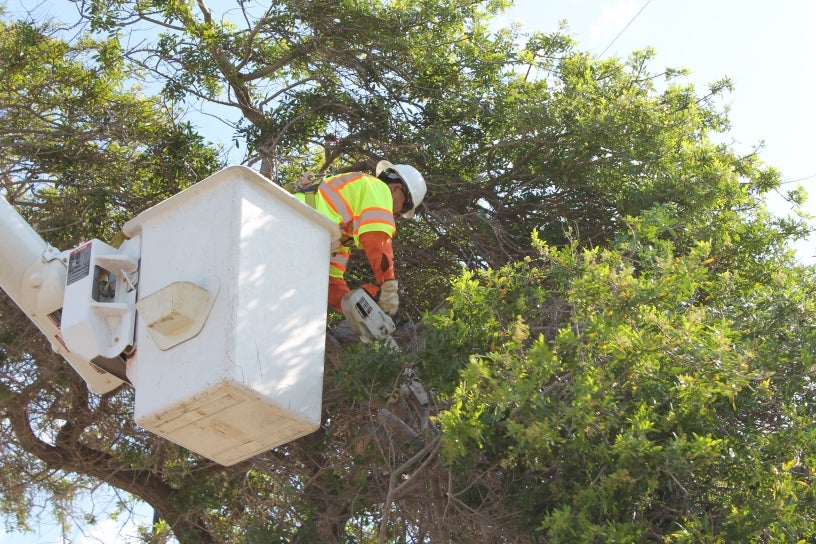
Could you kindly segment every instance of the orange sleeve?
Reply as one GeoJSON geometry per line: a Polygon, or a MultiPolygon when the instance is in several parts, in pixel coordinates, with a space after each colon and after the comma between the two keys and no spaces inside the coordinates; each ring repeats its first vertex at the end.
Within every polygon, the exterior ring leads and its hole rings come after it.
{"type": "Polygon", "coordinates": [[[365,252],[372,270],[376,279],[377,284],[381,284],[386,281],[395,279],[393,249],[391,237],[387,233],[379,231],[369,231],[360,235],[360,242],[365,252]]]}
{"type": "Polygon", "coordinates": [[[342,314],[341,303],[344,296],[350,292],[350,290],[346,282],[343,278],[329,277],[329,283],[328,302],[330,306],[342,314]]]}

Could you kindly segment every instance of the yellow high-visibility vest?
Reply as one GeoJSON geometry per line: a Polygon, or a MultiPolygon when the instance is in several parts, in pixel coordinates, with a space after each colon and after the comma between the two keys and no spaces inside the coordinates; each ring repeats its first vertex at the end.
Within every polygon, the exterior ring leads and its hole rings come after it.
{"type": "MultiPolygon", "coordinates": [[[[394,236],[396,229],[393,213],[393,200],[389,186],[378,178],[359,172],[353,172],[327,177],[320,183],[314,195],[314,209],[337,223],[341,231],[341,245],[333,249],[330,267],[330,276],[342,278],[346,269],[350,247],[360,247],[359,236],[367,232],[378,231],[384,232],[390,237],[394,236]]],[[[311,199],[304,193],[294,193],[299,199],[312,205],[311,199]]]]}

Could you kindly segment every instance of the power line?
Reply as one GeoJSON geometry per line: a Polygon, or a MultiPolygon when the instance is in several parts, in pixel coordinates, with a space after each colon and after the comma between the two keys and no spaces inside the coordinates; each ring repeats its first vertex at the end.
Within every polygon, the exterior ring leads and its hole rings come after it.
{"type": "MultiPolygon", "coordinates": [[[[647,0],[643,6],[638,11],[627,23],[598,56],[600,59],[609,49],[642,13],[651,2],[653,0],[647,0]]],[[[781,181],[779,185],[784,185],[806,181],[816,178],[816,174],[812,174],[801,178],[790,180],[781,181]]]]}
{"type": "Polygon", "coordinates": [[[800,178],[791,180],[781,181],[780,184],[781,185],[800,182],[816,178],[816,174],[811,175],[800,178]]]}
{"type": "Polygon", "coordinates": [[[598,56],[603,57],[606,52],[615,42],[627,29],[637,18],[651,2],[653,0],[647,0],[645,4],[641,8],[614,38],[598,56]]]}

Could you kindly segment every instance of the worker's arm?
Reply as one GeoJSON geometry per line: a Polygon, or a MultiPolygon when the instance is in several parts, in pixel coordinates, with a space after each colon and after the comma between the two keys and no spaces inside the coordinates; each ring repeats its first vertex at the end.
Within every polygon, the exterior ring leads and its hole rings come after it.
{"type": "Polygon", "coordinates": [[[377,285],[381,285],[386,281],[395,279],[393,249],[391,237],[387,233],[380,231],[370,231],[362,234],[359,239],[375,277],[377,285]]]}
{"type": "Polygon", "coordinates": [[[341,302],[344,296],[350,292],[350,290],[346,282],[343,278],[331,276],[329,278],[329,285],[328,302],[330,306],[342,314],[341,302]]]}
{"type": "Polygon", "coordinates": [[[376,285],[367,284],[363,286],[378,303],[385,312],[392,316],[396,314],[399,304],[397,283],[395,279],[393,249],[391,236],[381,231],[371,231],[360,235],[360,242],[365,252],[372,270],[376,279],[376,285]]]}
{"type": "MultiPolygon", "coordinates": [[[[376,300],[380,294],[380,286],[387,281],[395,280],[392,240],[386,232],[378,231],[370,231],[362,234],[359,239],[375,277],[376,284],[367,284],[362,287],[376,300]]],[[[339,257],[333,267],[329,280],[329,292],[328,301],[330,306],[342,313],[341,301],[344,296],[349,293],[350,289],[342,276],[345,271],[345,262],[348,254],[344,253],[344,258],[341,265],[339,257]]],[[[384,305],[389,306],[387,300],[384,305]]]]}

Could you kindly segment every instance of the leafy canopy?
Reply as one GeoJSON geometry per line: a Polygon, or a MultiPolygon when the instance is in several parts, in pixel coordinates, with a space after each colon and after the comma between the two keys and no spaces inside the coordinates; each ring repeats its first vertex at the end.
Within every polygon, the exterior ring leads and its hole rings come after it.
{"type": "MultiPolygon", "coordinates": [[[[381,158],[415,165],[426,177],[430,193],[417,221],[401,224],[395,243],[402,298],[401,352],[353,343],[340,324],[328,333],[322,429],[235,467],[223,468],[137,428],[131,419],[132,389],[92,396],[7,298],[0,299],[0,427],[3,433],[0,505],[10,525],[26,528],[39,496],[54,500],[68,525],[74,497],[104,482],[152,505],[162,521],[145,530],[144,541],[159,542],[171,533],[180,542],[634,542],[788,542],[813,538],[812,447],[814,275],[791,259],[790,244],[808,228],[802,220],[771,218],[761,197],[780,184],[777,170],[710,139],[729,127],[720,98],[732,89],[727,77],[700,91],[685,82],[683,71],[653,68],[654,51],[633,52],[628,59],[599,59],[577,49],[566,31],[522,36],[514,28],[492,30],[492,19],[508,2],[398,0],[377,2],[288,0],[271,4],[92,0],[80,4],[84,31],[3,18],[0,39],[0,139],[4,147],[2,192],[55,247],[68,248],[91,237],[111,239],[125,220],[220,168],[219,150],[206,143],[183,113],[195,108],[222,119],[245,162],[281,184],[301,173],[369,169],[381,158]]],[[[355,261],[347,276],[353,284],[368,276],[367,263],[355,261]]]]}

